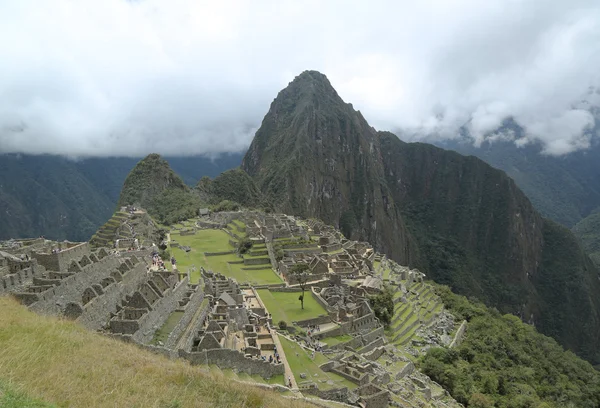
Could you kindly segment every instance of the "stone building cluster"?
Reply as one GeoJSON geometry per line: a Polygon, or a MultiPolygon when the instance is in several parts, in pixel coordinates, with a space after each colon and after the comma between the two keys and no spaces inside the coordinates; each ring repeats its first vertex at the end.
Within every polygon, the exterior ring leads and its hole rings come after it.
{"type": "MultiPolygon", "coordinates": [[[[95,249],[87,243],[55,242],[43,239],[13,240],[0,243],[0,294],[10,293],[33,311],[65,317],[77,321],[88,328],[174,358],[183,358],[194,364],[212,365],[268,380],[275,376],[290,376],[301,393],[369,408],[396,406],[416,406],[411,401],[423,401],[423,406],[446,407],[457,406],[441,388],[416,370],[411,359],[431,345],[456,344],[464,332],[464,325],[452,336],[456,324],[440,307],[440,302],[419,271],[398,265],[375,251],[368,243],[348,240],[339,231],[316,220],[304,220],[285,215],[246,211],[213,213],[203,210],[200,218],[179,231],[182,237],[203,228],[220,229],[230,235],[230,247],[204,256],[232,254],[239,239],[262,244],[250,252],[252,256],[240,261],[247,270],[269,266],[282,278],[282,283],[260,286],[273,292],[289,292],[295,299],[302,290],[294,272],[299,264],[309,275],[305,296],[309,296],[327,312],[314,318],[289,323],[290,328],[282,333],[254,287],[245,282],[238,282],[219,271],[201,269],[199,283],[191,283],[189,273],[171,272],[151,266],[151,249],[139,248],[135,251],[125,252],[102,247],[95,249]],[[352,387],[324,387],[320,380],[289,372],[285,367],[286,357],[278,336],[283,335],[309,352],[322,352],[329,360],[319,367],[325,373],[333,373],[351,383],[352,387]],[[394,290],[394,316],[387,332],[371,306],[370,299],[382,292],[386,284],[394,290]],[[175,323],[159,342],[157,335],[170,319],[175,323]],[[343,338],[338,342],[331,342],[331,338],[343,338]]],[[[180,247],[173,240],[171,247],[180,247]]]]}

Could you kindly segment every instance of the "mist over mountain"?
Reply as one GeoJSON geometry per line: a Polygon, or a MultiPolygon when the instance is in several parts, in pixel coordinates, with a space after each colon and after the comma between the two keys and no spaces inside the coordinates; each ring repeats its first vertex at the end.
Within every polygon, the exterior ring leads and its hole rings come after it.
{"type": "Polygon", "coordinates": [[[301,7],[294,3],[278,2],[222,4],[180,0],[174,3],[157,0],[131,1],[118,0],[90,1],[50,0],[42,3],[32,0],[20,0],[0,4],[0,35],[8,40],[0,43],[0,54],[6,62],[0,78],[0,152],[71,155],[80,157],[143,156],[153,152],[171,156],[241,152],[249,145],[273,94],[286,85],[291,76],[311,66],[329,75],[341,95],[353,102],[378,129],[407,129],[415,142],[434,133],[439,140],[458,138],[460,128],[466,126],[479,144],[509,116],[528,130],[520,142],[539,142],[550,155],[561,155],[589,148],[591,140],[584,131],[595,122],[591,107],[599,106],[600,5],[594,0],[512,2],[508,8],[503,0],[474,1],[386,2],[367,4],[356,0],[321,2],[310,0],[301,7]]]}

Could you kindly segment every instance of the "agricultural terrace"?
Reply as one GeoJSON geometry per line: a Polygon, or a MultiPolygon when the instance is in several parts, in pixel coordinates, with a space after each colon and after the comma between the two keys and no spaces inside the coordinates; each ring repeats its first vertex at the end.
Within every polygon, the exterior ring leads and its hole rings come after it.
{"type": "Polygon", "coordinates": [[[315,299],[309,290],[305,291],[304,309],[301,309],[299,298],[301,292],[273,292],[268,289],[258,289],[257,291],[259,296],[269,313],[271,313],[273,322],[276,325],[283,320],[289,325],[294,321],[300,321],[317,317],[328,313],[315,299]]]}
{"type": "MultiPolygon", "coordinates": [[[[200,277],[200,267],[221,273],[225,276],[234,278],[240,283],[249,283],[254,285],[279,284],[283,281],[273,270],[270,263],[258,266],[248,266],[243,263],[244,259],[235,253],[235,248],[229,243],[233,238],[222,230],[208,229],[200,229],[193,235],[181,235],[176,231],[171,231],[171,239],[176,241],[181,246],[188,246],[192,249],[188,253],[179,248],[170,247],[171,254],[176,258],[179,271],[186,271],[189,267],[196,266],[191,275],[191,280],[194,284],[200,277]],[[227,254],[206,256],[205,253],[218,253],[220,252],[231,252],[227,254]]],[[[233,232],[238,236],[244,236],[238,231],[233,232]]],[[[243,256],[250,258],[257,258],[249,254],[243,256]]],[[[257,249],[265,249],[263,246],[257,249]]],[[[232,227],[238,223],[228,226],[232,227]]]]}

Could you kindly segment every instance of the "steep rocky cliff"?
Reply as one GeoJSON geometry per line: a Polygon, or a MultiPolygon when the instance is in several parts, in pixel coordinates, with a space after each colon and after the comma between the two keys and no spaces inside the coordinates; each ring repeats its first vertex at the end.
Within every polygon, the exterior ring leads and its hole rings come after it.
{"type": "Polygon", "coordinates": [[[252,176],[261,190],[279,211],[318,218],[336,225],[350,238],[367,240],[395,259],[404,261],[412,258],[413,249],[402,219],[386,184],[377,133],[351,105],[343,102],[324,75],[314,71],[306,71],[281,91],[271,106],[242,163],[242,168],[252,176]]]}
{"type": "Polygon", "coordinates": [[[477,297],[505,312],[515,313],[592,361],[598,361],[598,347],[593,339],[600,338],[600,288],[597,270],[580,248],[570,232],[544,220],[510,178],[475,157],[467,157],[426,144],[404,143],[391,133],[375,131],[360,114],[342,100],[324,75],[314,71],[305,71],[289,84],[274,100],[243,161],[242,167],[279,211],[319,218],[338,227],[350,238],[369,240],[380,250],[401,263],[417,266],[435,280],[449,284],[458,292],[477,297]]]}

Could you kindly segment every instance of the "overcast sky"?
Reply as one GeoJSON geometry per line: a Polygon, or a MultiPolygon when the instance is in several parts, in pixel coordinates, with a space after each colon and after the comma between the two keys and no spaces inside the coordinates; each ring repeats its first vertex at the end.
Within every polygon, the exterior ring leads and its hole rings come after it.
{"type": "Polygon", "coordinates": [[[92,0],[0,0],[0,152],[55,153],[76,156],[141,155],[151,152],[178,155],[245,150],[278,91],[305,69],[314,69],[326,74],[341,96],[360,110],[371,124],[381,130],[402,130],[403,137],[455,138],[461,126],[467,126],[475,142],[513,136],[493,134],[505,117],[512,117],[527,130],[527,137],[514,143],[542,142],[546,153],[558,155],[588,147],[594,119],[588,109],[599,104],[595,87],[600,83],[600,2],[596,0],[535,0],[327,1],[304,1],[92,0]]]}

